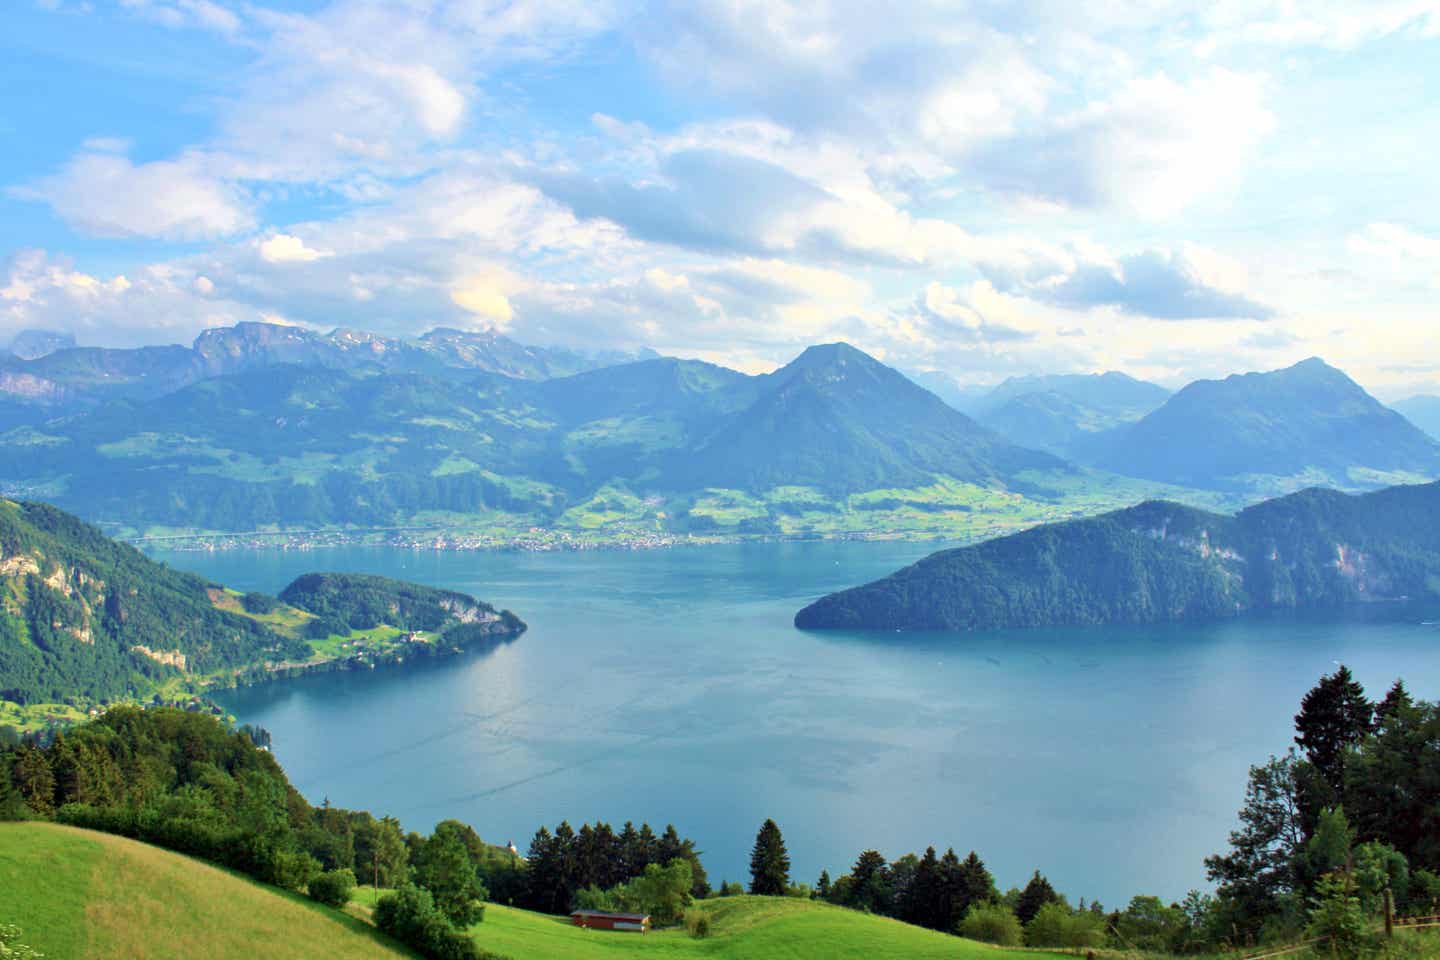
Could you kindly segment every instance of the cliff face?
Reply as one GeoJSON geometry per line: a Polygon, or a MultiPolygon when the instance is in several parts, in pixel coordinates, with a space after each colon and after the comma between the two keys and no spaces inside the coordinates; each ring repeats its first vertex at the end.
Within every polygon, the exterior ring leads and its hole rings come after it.
{"type": "Polygon", "coordinates": [[[971,547],[938,553],[879,581],[822,598],[796,614],[796,626],[807,629],[964,630],[1070,624],[1139,623],[1223,617],[1256,610],[1334,607],[1364,601],[1440,595],[1440,484],[1395,488],[1357,497],[1317,489],[1266,502],[1229,517],[1156,501],[1091,519],[1046,526],[971,547]]]}

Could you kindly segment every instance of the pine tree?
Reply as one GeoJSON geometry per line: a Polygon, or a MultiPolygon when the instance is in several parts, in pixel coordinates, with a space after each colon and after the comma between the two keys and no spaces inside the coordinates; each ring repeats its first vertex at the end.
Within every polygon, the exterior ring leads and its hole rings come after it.
{"type": "Polygon", "coordinates": [[[1375,709],[1375,725],[1378,731],[1388,729],[1414,708],[1414,701],[1401,680],[1397,679],[1389,690],[1386,696],[1375,709]]]}
{"type": "Polygon", "coordinates": [[[821,873],[817,881],[812,895],[812,899],[828,901],[831,891],[831,880],[828,870],[822,869],[821,873]]]}
{"type": "Polygon", "coordinates": [[[751,858],[750,894],[778,896],[783,895],[789,883],[790,862],[779,827],[772,819],[767,819],[758,832],[751,858]]]}
{"type": "Polygon", "coordinates": [[[1058,902],[1059,898],[1048,880],[1037,869],[1019,897],[1015,912],[1017,917],[1023,925],[1028,925],[1043,906],[1049,903],[1058,902]]]}
{"type": "Polygon", "coordinates": [[[959,874],[961,903],[958,910],[961,916],[973,904],[997,899],[998,895],[993,878],[983,862],[973,850],[960,866],[959,874]]]}
{"type": "Polygon", "coordinates": [[[1348,668],[1342,665],[1333,675],[1324,677],[1303,699],[1300,712],[1294,717],[1296,730],[1295,742],[1303,751],[1330,790],[1329,800],[1337,799],[1343,786],[1345,748],[1360,741],[1373,730],[1374,706],[1365,696],[1363,688],[1353,677],[1348,668]]]}

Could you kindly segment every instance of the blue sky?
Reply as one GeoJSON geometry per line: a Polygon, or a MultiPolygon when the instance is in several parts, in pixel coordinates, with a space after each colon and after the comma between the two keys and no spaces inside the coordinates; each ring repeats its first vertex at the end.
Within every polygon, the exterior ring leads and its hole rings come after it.
{"type": "Polygon", "coordinates": [[[257,319],[415,335],[437,325],[499,328],[524,341],[652,348],[763,371],[813,342],[844,338],[900,366],[982,383],[1019,373],[1118,369],[1167,383],[1325,356],[1386,397],[1440,389],[1440,4],[1437,0],[1188,2],[874,3],[695,0],[686,3],[441,0],[242,2],[223,0],[15,0],[0,42],[0,341],[24,327],[72,329],[84,344],[183,342],[207,326],[257,319]]]}

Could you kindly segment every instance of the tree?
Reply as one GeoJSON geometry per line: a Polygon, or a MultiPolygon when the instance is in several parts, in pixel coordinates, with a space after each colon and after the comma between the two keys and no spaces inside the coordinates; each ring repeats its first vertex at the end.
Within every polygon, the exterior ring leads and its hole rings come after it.
{"type": "Polygon", "coordinates": [[[1057,902],[1059,897],[1047,879],[1037,869],[1019,897],[1015,910],[1016,915],[1022,924],[1028,927],[1044,905],[1057,902]]]}
{"type": "Polygon", "coordinates": [[[1208,857],[1205,862],[1208,878],[1218,885],[1218,893],[1229,905],[1236,925],[1248,936],[1258,932],[1260,921],[1276,910],[1279,898],[1295,888],[1295,862],[1303,841],[1297,782],[1298,759],[1293,752],[1282,758],[1272,757],[1265,765],[1251,767],[1244,805],[1239,812],[1241,828],[1230,833],[1230,850],[1227,854],[1208,857]]]}
{"type": "Polygon", "coordinates": [[[1318,882],[1312,908],[1309,915],[1309,932],[1311,936],[1325,939],[1328,952],[1334,957],[1347,959],[1358,956],[1366,934],[1366,926],[1359,899],[1351,891],[1349,877],[1342,872],[1327,875],[1318,882]]]}
{"type": "Polygon", "coordinates": [[[1378,730],[1383,731],[1398,719],[1414,708],[1415,704],[1401,679],[1397,679],[1389,690],[1386,696],[1375,709],[1375,725],[1378,730]]]}
{"type": "Polygon", "coordinates": [[[949,904],[946,898],[940,864],[935,850],[932,845],[916,863],[913,875],[899,895],[899,917],[907,922],[937,930],[950,930],[949,904]]]}
{"type": "Polygon", "coordinates": [[[1354,842],[1354,832],[1345,816],[1343,808],[1325,809],[1320,815],[1314,835],[1306,842],[1302,858],[1307,880],[1313,881],[1322,876],[1349,868],[1351,849],[1354,842]]]}
{"type": "Polygon", "coordinates": [[[354,830],[355,862],[360,877],[378,887],[395,887],[404,881],[409,859],[409,852],[400,823],[396,818],[386,816],[378,821],[366,814],[362,815],[354,830]]]}
{"type": "Polygon", "coordinates": [[[45,752],[27,746],[20,749],[12,765],[10,778],[30,809],[39,815],[49,815],[54,808],[56,780],[45,752]]]}
{"type": "Polygon", "coordinates": [[[308,896],[312,899],[336,908],[343,908],[349,901],[356,884],[356,878],[350,869],[341,869],[323,873],[311,880],[307,890],[308,896]]]}
{"type": "Polygon", "coordinates": [[[1375,707],[1365,696],[1363,688],[1353,677],[1348,668],[1342,665],[1335,674],[1323,677],[1303,698],[1300,711],[1295,717],[1295,741],[1331,791],[1326,804],[1333,802],[1340,797],[1344,779],[1344,757],[1346,748],[1359,742],[1372,731],[1375,707]]]}
{"type": "Polygon", "coordinates": [[[454,924],[463,929],[478,921],[483,915],[483,902],[489,894],[479,880],[475,863],[459,831],[449,822],[442,822],[424,844],[415,871],[417,884],[430,892],[437,908],[454,924]]]}
{"type": "Polygon", "coordinates": [[[758,895],[783,896],[789,883],[790,862],[779,827],[772,819],[767,819],[758,831],[751,857],[751,881],[749,892],[758,895]]]}
{"type": "Polygon", "coordinates": [[[828,870],[822,869],[821,873],[818,878],[813,892],[813,898],[819,900],[828,900],[831,892],[831,880],[828,870]]]}
{"type": "Polygon", "coordinates": [[[879,914],[888,914],[891,908],[894,889],[890,866],[882,854],[874,850],[866,850],[860,854],[850,873],[846,904],[856,909],[879,914]]]}

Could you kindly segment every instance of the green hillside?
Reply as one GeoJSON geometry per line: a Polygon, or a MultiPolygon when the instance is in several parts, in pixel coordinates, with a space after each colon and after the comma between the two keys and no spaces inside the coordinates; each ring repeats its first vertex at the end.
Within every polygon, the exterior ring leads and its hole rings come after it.
{"type": "MultiPolygon", "coordinates": [[[[718,960],[794,960],[819,957],[835,960],[996,960],[1007,957],[1050,958],[1061,955],[1034,950],[1008,950],[940,933],[884,917],[815,901],[790,898],[741,896],[705,899],[694,908],[710,917],[710,935],[696,940],[683,928],[662,929],[643,935],[579,929],[565,918],[492,904],[486,906],[485,920],[470,931],[482,948],[519,960],[608,960],[612,958],[653,956],[661,958],[703,957],[718,960]]],[[[374,902],[374,889],[362,888],[356,896],[363,902],[374,902]]]]}
{"type": "Polygon", "coordinates": [[[31,729],[53,722],[72,722],[92,706],[116,701],[148,699],[179,703],[218,685],[231,685],[268,674],[448,653],[476,641],[518,636],[526,627],[518,617],[462,594],[392,580],[331,574],[303,576],[286,590],[286,602],[254,594],[244,596],[155,561],[52,506],[0,499],[0,727],[31,729]]]}
{"type": "Polygon", "coordinates": [[[1150,502],[1102,516],[1046,526],[969,547],[936,553],[879,581],[823,597],[796,614],[795,625],[805,629],[965,630],[1073,624],[1141,623],[1224,617],[1255,610],[1336,608],[1345,604],[1387,599],[1440,598],[1440,482],[1355,495],[1316,489],[1260,503],[1229,517],[1171,503],[1150,502]]]}
{"type": "Polygon", "coordinates": [[[170,960],[253,958],[261,943],[269,960],[400,958],[414,955],[354,917],[191,858],[117,836],[44,823],[0,823],[0,889],[7,891],[0,903],[0,922],[21,926],[24,941],[52,960],[170,960]]]}

